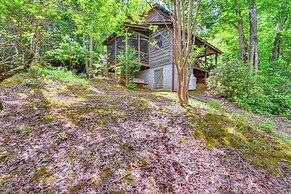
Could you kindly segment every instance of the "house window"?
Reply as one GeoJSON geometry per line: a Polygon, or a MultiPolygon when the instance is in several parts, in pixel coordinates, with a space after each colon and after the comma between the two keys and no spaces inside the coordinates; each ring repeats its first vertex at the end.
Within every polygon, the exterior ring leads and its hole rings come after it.
{"type": "Polygon", "coordinates": [[[155,37],[156,47],[158,48],[162,48],[163,42],[162,35],[159,35],[155,37]]]}

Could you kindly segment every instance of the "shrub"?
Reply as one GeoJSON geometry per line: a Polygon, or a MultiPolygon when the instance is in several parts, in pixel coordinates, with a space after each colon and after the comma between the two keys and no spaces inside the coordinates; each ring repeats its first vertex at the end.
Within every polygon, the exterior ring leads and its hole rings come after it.
{"type": "Polygon", "coordinates": [[[36,87],[38,83],[37,80],[34,80],[28,79],[24,81],[24,86],[29,87],[29,88],[36,87]]]}
{"type": "Polygon", "coordinates": [[[39,76],[50,77],[56,78],[56,79],[69,82],[77,83],[83,85],[84,85],[88,84],[88,80],[85,79],[80,77],[74,73],[70,71],[68,71],[64,68],[60,67],[59,68],[49,67],[50,68],[45,68],[39,69],[39,76]]]}
{"type": "Polygon", "coordinates": [[[75,41],[67,35],[66,35],[62,37],[62,39],[57,47],[57,48],[45,52],[44,57],[45,55],[45,59],[52,64],[57,64],[61,63],[65,66],[66,66],[70,69],[82,69],[81,64],[82,66],[85,62],[84,60],[88,54],[88,50],[83,48],[79,43],[75,41]]]}
{"type": "Polygon", "coordinates": [[[108,59],[106,55],[100,55],[98,58],[97,62],[93,64],[93,69],[92,71],[93,75],[98,75],[105,76],[107,75],[107,71],[109,66],[108,59]]]}
{"type": "Polygon", "coordinates": [[[130,47],[129,46],[127,53],[125,52],[127,51],[122,50],[118,56],[118,59],[120,63],[120,66],[117,67],[115,71],[123,77],[124,77],[128,76],[129,80],[133,80],[138,72],[140,72],[140,69],[141,65],[138,61],[136,56],[136,52],[134,48],[130,47]]]}
{"type": "Polygon", "coordinates": [[[133,83],[129,83],[127,86],[128,89],[131,90],[138,90],[138,88],[137,84],[133,83]]]}
{"type": "Polygon", "coordinates": [[[291,113],[291,84],[288,77],[288,67],[285,67],[285,71],[277,69],[275,73],[273,69],[270,73],[267,67],[261,68],[264,69],[257,74],[259,75],[249,75],[249,65],[238,61],[233,61],[221,65],[214,70],[211,76],[207,79],[207,83],[210,89],[217,95],[222,96],[240,106],[246,109],[251,110],[257,113],[267,113],[280,115],[290,119],[291,113]]]}

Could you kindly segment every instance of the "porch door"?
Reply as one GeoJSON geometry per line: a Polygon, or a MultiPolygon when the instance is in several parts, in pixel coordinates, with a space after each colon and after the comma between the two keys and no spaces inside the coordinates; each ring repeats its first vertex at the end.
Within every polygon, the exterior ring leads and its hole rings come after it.
{"type": "Polygon", "coordinates": [[[158,70],[154,70],[154,88],[157,89],[162,89],[163,87],[163,69],[156,69],[158,70]]]}

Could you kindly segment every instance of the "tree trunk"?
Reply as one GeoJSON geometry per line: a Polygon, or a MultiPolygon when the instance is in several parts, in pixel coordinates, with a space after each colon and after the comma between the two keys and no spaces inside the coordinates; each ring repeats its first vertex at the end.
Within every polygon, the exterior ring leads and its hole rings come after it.
{"type": "Polygon", "coordinates": [[[187,68],[184,68],[182,71],[178,72],[178,92],[177,90],[178,98],[179,102],[182,107],[186,107],[184,106],[188,105],[188,96],[187,79],[188,75],[187,74],[187,68]]]}
{"type": "Polygon", "coordinates": [[[182,107],[188,106],[188,90],[189,80],[187,72],[188,72],[188,68],[192,62],[195,40],[195,34],[197,17],[199,12],[200,4],[200,0],[196,1],[192,0],[187,1],[187,3],[183,2],[179,0],[174,0],[174,14],[172,19],[173,21],[173,44],[172,46],[174,58],[174,63],[175,63],[178,75],[178,88],[177,93],[179,102],[182,107]],[[197,5],[196,12],[193,18],[194,3],[195,1],[197,5]],[[187,20],[185,15],[185,14],[187,14],[187,20]]]}
{"type": "MultiPolygon", "coordinates": [[[[91,22],[90,37],[89,56],[90,54],[89,59],[90,57],[89,61],[89,65],[88,69],[89,77],[93,76],[92,75],[93,59],[93,22],[97,22],[95,21],[94,20],[94,13],[92,10],[91,15],[91,22]]],[[[93,11],[94,4],[94,0],[92,0],[91,5],[93,11]]]]}
{"type": "Polygon", "coordinates": [[[236,1],[234,5],[235,6],[234,9],[236,12],[237,18],[238,16],[238,21],[237,25],[235,25],[237,29],[239,37],[239,43],[241,58],[244,63],[246,63],[248,60],[248,56],[246,42],[244,30],[244,25],[243,20],[241,15],[241,11],[240,7],[236,1]]]}
{"type": "Polygon", "coordinates": [[[241,56],[242,61],[245,63],[248,61],[247,49],[246,44],[244,30],[243,26],[243,22],[241,18],[240,19],[238,23],[237,28],[239,36],[239,41],[241,56]]]}
{"type": "Polygon", "coordinates": [[[92,75],[92,71],[93,61],[93,36],[91,31],[90,38],[90,57],[88,69],[89,77],[93,76],[92,75]]]}
{"type": "Polygon", "coordinates": [[[272,51],[272,55],[271,60],[274,61],[278,60],[280,53],[280,41],[281,31],[283,30],[283,26],[286,20],[284,13],[285,10],[287,5],[286,0],[284,0],[282,4],[282,11],[280,19],[277,27],[277,31],[274,42],[272,51]]]}
{"type": "Polygon", "coordinates": [[[249,56],[250,64],[250,73],[254,73],[253,72],[257,74],[258,70],[258,47],[257,28],[257,22],[256,5],[256,1],[254,0],[250,0],[249,9],[250,28],[250,58],[249,56]]]}
{"type": "Polygon", "coordinates": [[[85,37],[85,12],[83,7],[82,14],[82,26],[83,24],[82,29],[82,39],[83,47],[85,51],[85,59],[84,57],[85,67],[86,75],[89,76],[88,68],[87,53],[86,55],[87,51],[85,50],[87,50],[86,46],[85,37]]]}

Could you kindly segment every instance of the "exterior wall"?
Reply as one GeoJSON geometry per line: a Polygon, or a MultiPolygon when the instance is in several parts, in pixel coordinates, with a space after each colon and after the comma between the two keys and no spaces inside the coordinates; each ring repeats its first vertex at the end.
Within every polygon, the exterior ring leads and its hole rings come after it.
{"type": "MultiPolygon", "coordinates": [[[[139,73],[137,77],[145,80],[146,85],[147,83],[147,88],[151,89],[155,89],[155,79],[154,74],[155,70],[159,69],[163,69],[163,87],[162,89],[171,91],[172,89],[172,65],[173,61],[172,56],[172,38],[168,30],[165,26],[159,26],[159,27],[156,32],[153,32],[150,36],[150,42],[154,42],[156,36],[161,35],[163,39],[163,43],[161,48],[157,48],[154,46],[150,46],[150,69],[144,70],[139,73]]],[[[174,76],[175,86],[177,89],[177,73],[175,65],[174,67],[174,76]]]]}
{"type": "MultiPolygon", "coordinates": [[[[172,64],[168,64],[163,66],[152,68],[152,67],[149,69],[141,71],[137,76],[137,78],[144,79],[144,80],[147,85],[146,87],[149,89],[155,89],[154,82],[155,84],[154,71],[158,69],[163,69],[163,87],[162,89],[171,91],[172,89],[172,64]]],[[[177,83],[177,77],[176,73],[177,71],[175,69],[175,80],[177,83]]],[[[177,85],[177,84],[178,83],[174,84],[177,85]]]]}
{"type": "Polygon", "coordinates": [[[160,19],[158,12],[157,14],[155,10],[151,10],[148,14],[148,16],[146,18],[146,22],[159,21],[160,19]]]}
{"type": "Polygon", "coordinates": [[[169,21],[169,18],[164,14],[161,12],[157,10],[151,10],[148,14],[146,18],[146,22],[150,22],[165,21],[169,21]]]}
{"type": "Polygon", "coordinates": [[[150,63],[152,68],[154,68],[166,65],[171,63],[172,58],[171,55],[172,51],[171,50],[171,36],[168,30],[165,26],[160,26],[155,33],[154,31],[150,36],[150,42],[154,42],[156,36],[161,35],[162,37],[162,47],[160,48],[155,47],[157,46],[150,46],[150,63]]]}

